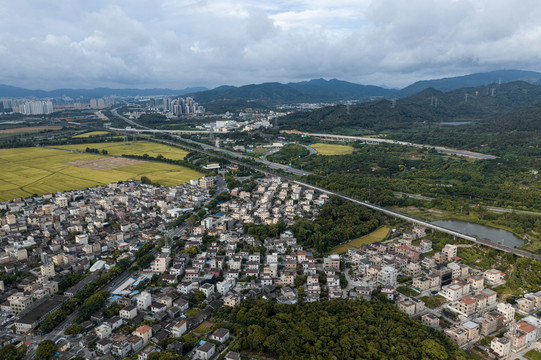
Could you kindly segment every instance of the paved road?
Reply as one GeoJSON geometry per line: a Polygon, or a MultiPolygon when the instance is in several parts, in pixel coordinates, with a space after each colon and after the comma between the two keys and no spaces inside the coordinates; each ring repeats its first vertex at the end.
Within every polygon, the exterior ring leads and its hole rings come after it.
{"type": "MultiPolygon", "coordinates": [[[[316,186],[276,173],[271,170],[263,169],[253,165],[245,164],[237,159],[249,158],[240,154],[210,146],[211,145],[201,144],[191,140],[187,141],[201,146],[206,149],[214,149],[223,153],[222,157],[227,159],[232,162],[250,168],[259,172],[273,176],[281,177],[305,187],[313,189],[330,195],[334,195],[361,205],[384,213],[387,215],[402,219],[412,223],[470,241],[474,243],[497,249],[505,252],[512,253],[518,256],[531,258],[541,262],[541,256],[531,253],[527,251],[498,244],[466,234],[441,226],[433,224],[428,221],[423,220],[380,206],[329,190],[316,186]],[[227,158],[228,154],[232,158],[227,158]]],[[[424,145],[413,144],[384,139],[376,139],[385,142],[399,143],[424,147],[424,145]]],[[[270,162],[265,162],[259,161],[272,169],[280,168],[266,164],[270,162]]],[[[479,154],[483,158],[496,158],[490,155],[479,154]]],[[[203,152],[200,148],[192,148],[192,150],[203,152]]],[[[186,141],[186,139],[176,136],[179,140],[186,141]]],[[[316,134],[322,136],[330,136],[326,134],[316,134]]],[[[352,138],[364,139],[360,137],[349,137],[352,138]]],[[[373,140],[373,138],[363,138],[369,140],[373,140]]],[[[270,163],[274,166],[280,164],[270,163]]],[[[344,136],[333,135],[336,137],[342,137],[344,136]]],[[[289,170],[294,168],[287,167],[289,170]]],[[[300,172],[302,170],[294,169],[300,172]]],[[[315,134],[308,134],[311,136],[315,134]]]]}
{"type": "MultiPolygon", "coordinates": [[[[183,138],[173,134],[169,134],[173,137],[185,142],[200,146],[205,150],[209,150],[221,152],[236,159],[249,159],[260,163],[276,170],[281,170],[295,175],[304,176],[312,174],[309,172],[293,168],[286,165],[271,162],[264,159],[254,158],[232,151],[220,148],[188,139],[183,138]]],[[[110,128],[110,130],[119,131],[126,131],[139,132],[143,131],[152,133],[163,132],[159,130],[150,128],[139,124],[117,113],[117,108],[110,110],[113,114],[136,128],[128,129],[120,129],[110,128]]]]}
{"type": "MultiPolygon", "coordinates": [[[[112,114],[120,118],[129,124],[133,126],[148,130],[152,130],[151,129],[145,126],[139,124],[121,115],[117,112],[118,108],[115,108],[111,110],[112,114]]],[[[126,129],[120,129],[119,130],[123,131],[126,129]]]]}
{"type": "Polygon", "coordinates": [[[489,207],[485,206],[484,208],[489,211],[493,212],[504,213],[513,213],[529,215],[537,216],[541,216],[541,212],[537,212],[522,210],[517,210],[504,208],[496,207],[489,207]]]}
{"type": "MultiPolygon", "coordinates": [[[[521,249],[513,248],[504,245],[498,244],[450,229],[442,226],[436,225],[422,219],[417,218],[380,206],[345,195],[303,182],[285,175],[276,173],[271,170],[265,169],[249,164],[244,163],[236,159],[221,156],[233,163],[250,168],[254,170],[271,176],[280,177],[305,187],[314,189],[323,193],[331,195],[335,195],[344,199],[384,213],[387,215],[402,219],[406,221],[438,231],[446,233],[456,237],[468,240],[474,243],[497,249],[505,252],[512,253],[518,256],[531,258],[541,262],[541,256],[529,252],[521,249]]],[[[191,148],[189,149],[205,153],[207,152],[198,148],[191,148]]]]}
{"type": "Polygon", "coordinates": [[[302,134],[313,137],[317,137],[329,140],[354,141],[360,141],[368,143],[386,143],[402,145],[415,147],[419,148],[434,149],[441,152],[449,154],[455,154],[460,156],[464,156],[479,159],[496,159],[496,156],[474,152],[471,151],[454,149],[441,146],[436,146],[399,141],[390,139],[386,139],[367,137],[354,136],[338,135],[327,134],[307,133],[302,133],[302,134]]]}
{"type": "MultiPolygon", "coordinates": [[[[263,159],[256,158],[247,156],[236,152],[202,143],[187,139],[177,135],[170,134],[170,136],[183,142],[198,146],[208,151],[213,151],[220,152],[230,157],[237,159],[249,160],[257,162],[276,170],[281,170],[290,173],[294,175],[305,176],[312,174],[306,171],[290,167],[286,165],[276,163],[263,159]]],[[[111,130],[120,132],[127,131],[137,131],[134,129],[122,129],[108,128],[111,130]]],[[[123,117],[129,124],[136,126],[141,126],[130,120],[123,117]]],[[[216,156],[216,154],[209,153],[207,155],[216,156]]],[[[193,148],[193,150],[199,151],[201,150],[197,148],[193,148]]],[[[163,140],[159,140],[163,142],[168,142],[163,140]]],[[[149,132],[153,132],[151,128],[149,132]]]]}
{"type": "Polygon", "coordinates": [[[305,148],[309,151],[309,155],[313,155],[317,154],[317,151],[312,147],[307,145],[299,144],[301,146],[305,148]]]}
{"type": "Polygon", "coordinates": [[[406,197],[414,199],[430,201],[434,200],[434,198],[424,196],[420,195],[410,194],[396,191],[392,191],[394,196],[402,198],[402,197],[406,197]]]}

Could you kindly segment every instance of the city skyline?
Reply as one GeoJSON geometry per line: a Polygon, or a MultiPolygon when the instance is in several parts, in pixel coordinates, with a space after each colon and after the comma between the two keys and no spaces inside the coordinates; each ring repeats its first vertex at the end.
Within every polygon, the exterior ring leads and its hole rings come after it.
{"type": "Polygon", "coordinates": [[[541,27],[536,20],[541,12],[541,4],[531,1],[521,2],[520,7],[506,1],[451,0],[434,2],[425,0],[403,3],[396,0],[382,1],[360,1],[338,0],[331,3],[323,1],[204,1],[185,2],[161,1],[156,4],[140,1],[56,1],[44,3],[29,0],[13,2],[3,0],[0,18],[0,76],[3,84],[35,89],[115,87],[120,88],[147,88],[158,87],[178,89],[195,86],[215,87],[223,84],[240,85],[272,81],[291,82],[319,78],[337,78],[358,83],[402,87],[414,81],[502,69],[540,70],[541,51],[537,45],[541,39],[541,27]]]}

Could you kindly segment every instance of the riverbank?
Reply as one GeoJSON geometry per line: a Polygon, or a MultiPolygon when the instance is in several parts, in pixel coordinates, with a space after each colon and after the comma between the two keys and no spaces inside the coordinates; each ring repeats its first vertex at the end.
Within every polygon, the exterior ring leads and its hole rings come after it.
{"type": "MultiPolygon", "coordinates": [[[[481,218],[475,212],[471,212],[467,215],[439,209],[425,208],[419,208],[411,206],[404,208],[395,208],[395,210],[429,221],[451,220],[467,222],[473,224],[481,225],[496,229],[508,231],[508,232],[525,241],[519,248],[534,253],[539,253],[541,250],[541,233],[536,232],[534,231],[520,232],[508,226],[499,223],[493,220],[489,220],[481,218]]],[[[500,219],[505,216],[505,213],[490,213],[499,217],[500,219]]]]}

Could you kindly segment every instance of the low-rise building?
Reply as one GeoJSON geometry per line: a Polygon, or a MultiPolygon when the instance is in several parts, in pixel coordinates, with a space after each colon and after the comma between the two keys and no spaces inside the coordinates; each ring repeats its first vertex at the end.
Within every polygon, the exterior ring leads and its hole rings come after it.
{"type": "Polygon", "coordinates": [[[194,359],[207,360],[211,358],[215,353],[215,345],[209,342],[205,342],[205,343],[199,346],[195,351],[194,359]]]}
{"type": "Polygon", "coordinates": [[[511,342],[506,338],[501,337],[503,338],[495,338],[491,341],[490,348],[492,352],[501,358],[505,358],[510,354],[511,348],[511,342]]]}
{"type": "Polygon", "coordinates": [[[402,300],[397,303],[399,310],[405,312],[408,316],[412,316],[416,315],[425,310],[425,307],[424,302],[415,298],[407,298],[403,300],[402,300]]]}
{"type": "Polygon", "coordinates": [[[187,323],[185,320],[181,320],[174,325],[173,325],[171,329],[171,333],[173,337],[180,337],[186,332],[187,328],[187,323]]]}
{"type": "Polygon", "coordinates": [[[132,305],[129,305],[120,310],[119,315],[122,318],[126,320],[130,320],[136,317],[137,315],[137,307],[132,305]]]}
{"type": "Polygon", "coordinates": [[[527,296],[525,296],[517,300],[517,305],[520,311],[524,313],[529,313],[533,311],[535,307],[535,301],[534,299],[527,296]]]}
{"type": "Polygon", "coordinates": [[[426,314],[421,317],[422,323],[427,326],[434,328],[439,328],[440,324],[440,318],[435,315],[431,313],[427,314],[426,314]]]}
{"type": "Polygon", "coordinates": [[[230,335],[230,331],[227,329],[223,328],[219,328],[210,335],[209,339],[212,340],[217,341],[223,344],[224,343],[229,339],[230,335]]]}
{"type": "Polygon", "coordinates": [[[143,341],[144,346],[145,345],[149,342],[152,337],[152,327],[151,327],[147,325],[144,325],[139,327],[134,331],[133,335],[140,337],[143,341]]]}
{"type": "Polygon", "coordinates": [[[444,330],[444,334],[450,338],[452,340],[458,344],[458,346],[461,346],[468,342],[468,334],[465,329],[464,329],[460,326],[454,326],[452,327],[444,330]]]}
{"type": "Polygon", "coordinates": [[[504,324],[508,324],[509,323],[515,319],[515,309],[511,304],[505,303],[498,303],[497,307],[497,311],[501,313],[504,317],[504,324]]]}
{"type": "Polygon", "coordinates": [[[504,279],[505,275],[506,274],[496,269],[489,269],[484,272],[484,276],[488,284],[495,285],[502,283],[504,279]]]}

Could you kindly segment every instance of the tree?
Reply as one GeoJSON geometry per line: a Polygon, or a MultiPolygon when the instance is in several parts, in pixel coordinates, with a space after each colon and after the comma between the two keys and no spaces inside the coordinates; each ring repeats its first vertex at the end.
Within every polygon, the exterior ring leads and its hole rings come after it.
{"type": "Polygon", "coordinates": [[[195,305],[197,305],[201,303],[205,300],[206,296],[205,295],[202,291],[199,290],[195,292],[192,298],[191,300],[190,298],[190,304],[195,305]]]}
{"type": "Polygon", "coordinates": [[[40,360],[45,360],[52,359],[56,352],[57,352],[57,348],[54,342],[50,340],[43,340],[38,346],[35,359],[40,360]]]}
{"type": "Polygon", "coordinates": [[[444,360],[448,359],[448,355],[444,347],[432,339],[425,339],[420,343],[421,349],[423,353],[423,360],[444,360]]]}
{"type": "Polygon", "coordinates": [[[2,359],[9,360],[18,360],[23,359],[24,355],[26,354],[26,350],[27,350],[25,345],[19,347],[15,347],[13,344],[9,344],[2,347],[0,347],[0,354],[2,354],[2,359]]]}
{"type": "Polygon", "coordinates": [[[164,351],[160,352],[155,352],[149,355],[147,359],[150,360],[181,360],[182,356],[170,351],[164,351]]]}
{"type": "Polygon", "coordinates": [[[71,324],[73,325],[68,326],[64,332],[64,334],[69,335],[76,335],[81,334],[84,330],[85,329],[81,326],[76,324],[71,324]]]}

